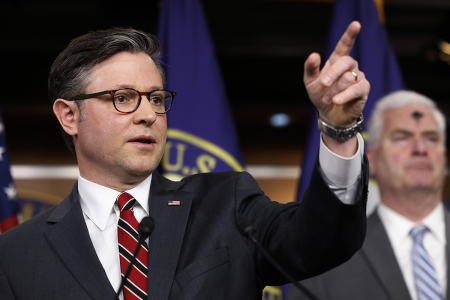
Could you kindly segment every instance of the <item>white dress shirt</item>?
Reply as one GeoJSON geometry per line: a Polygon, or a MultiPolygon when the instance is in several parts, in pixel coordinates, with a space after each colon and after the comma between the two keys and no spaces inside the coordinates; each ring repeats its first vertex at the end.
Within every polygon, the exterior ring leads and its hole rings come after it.
{"type": "Polygon", "coordinates": [[[446,279],[447,268],[446,255],[446,244],[444,214],[444,209],[442,201],[426,218],[419,223],[413,222],[381,203],[378,208],[378,213],[383,224],[386,230],[407,287],[410,293],[412,300],[417,300],[417,293],[414,281],[414,276],[411,255],[413,244],[413,240],[410,234],[410,230],[416,225],[423,224],[427,226],[429,230],[425,234],[423,244],[428,253],[433,266],[436,271],[439,284],[443,292],[443,297],[445,298],[447,288],[446,279]]]}
{"type": "MultiPolygon", "coordinates": [[[[116,200],[120,193],[116,191],[89,181],[78,175],[78,189],[80,197],[81,206],[90,236],[96,252],[111,284],[116,291],[119,289],[121,281],[117,231],[117,227],[120,213],[116,200]]],[[[364,151],[364,144],[361,136],[358,133],[358,152],[351,158],[344,158],[336,155],[327,148],[321,139],[319,154],[319,159],[321,166],[320,172],[326,181],[341,200],[347,204],[355,202],[354,197],[361,171],[361,163],[364,151]]],[[[148,201],[150,191],[151,175],[140,184],[127,192],[136,199],[138,204],[134,205],[134,215],[139,223],[149,212],[148,201]]],[[[119,298],[123,299],[122,293],[119,298]]]]}
{"type": "MultiPolygon", "coordinates": [[[[80,197],[80,202],[89,233],[95,250],[111,284],[115,291],[119,289],[121,282],[120,262],[118,244],[118,235],[117,231],[120,212],[116,200],[120,192],[108,188],[94,183],[78,176],[78,189],[80,197]]],[[[134,215],[139,223],[144,217],[149,215],[149,207],[148,202],[152,175],[151,175],[137,186],[127,192],[131,194],[136,199],[136,203],[133,209],[134,215]]],[[[123,293],[118,297],[123,300],[123,293]]]]}

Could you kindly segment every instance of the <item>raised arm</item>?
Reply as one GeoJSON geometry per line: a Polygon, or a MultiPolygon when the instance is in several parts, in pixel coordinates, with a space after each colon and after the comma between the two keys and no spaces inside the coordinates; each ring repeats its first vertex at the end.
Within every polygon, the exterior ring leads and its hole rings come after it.
{"type": "MultiPolygon", "coordinates": [[[[370,89],[370,85],[363,72],[358,69],[358,62],[349,56],[351,50],[360,31],[361,27],[360,22],[355,21],[350,24],[338,43],[334,51],[329,58],[322,69],[320,70],[321,59],[320,55],[316,53],[312,53],[305,62],[304,75],[304,82],[309,96],[312,102],[318,109],[320,119],[326,123],[336,128],[344,129],[355,125],[362,112],[368,97],[370,89]]],[[[329,149],[340,156],[349,157],[353,156],[357,150],[357,140],[355,136],[345,141],[338,141],[324,134],[322,139],[329,149]]]]}

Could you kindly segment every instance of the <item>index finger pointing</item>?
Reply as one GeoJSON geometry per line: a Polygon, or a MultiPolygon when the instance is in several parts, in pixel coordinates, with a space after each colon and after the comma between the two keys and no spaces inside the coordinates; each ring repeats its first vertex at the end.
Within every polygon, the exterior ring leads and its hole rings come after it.
{"type": "Polygon", "coordinates": [[[361,24],[357,21],[353,21],[347,28],[336,46],[335,50],[334,50],[329,59],[330,63],[332,64],[338,59],[343,56],[349,55],[351,50],[352,50],[354,43],[361,29],[361,24]]]}

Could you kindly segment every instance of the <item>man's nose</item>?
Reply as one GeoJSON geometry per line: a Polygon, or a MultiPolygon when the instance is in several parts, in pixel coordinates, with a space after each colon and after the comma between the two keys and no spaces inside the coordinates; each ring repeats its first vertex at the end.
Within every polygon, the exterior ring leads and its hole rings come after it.
{"type": "Polygon", "coordinates": [[[415,138],[413,142],[413,154],[418,155],[427,155],[427,146],[425,140],[422,138],[415,138]]]}
{"type": "Polygon", "coordinates": [[[154,110],[146,96],[142,96],[140,105],[139,106],[135,113],[135,123],[146,123],[149,125],[153,124],[157,119],[157,115],[154,110]]]}

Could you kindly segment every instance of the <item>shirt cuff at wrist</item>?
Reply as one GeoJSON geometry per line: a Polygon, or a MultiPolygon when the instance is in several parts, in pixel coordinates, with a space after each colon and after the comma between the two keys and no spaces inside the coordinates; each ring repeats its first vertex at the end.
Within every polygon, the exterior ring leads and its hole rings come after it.
{"type": "Polygon", "coordinates": [[[361,172],[361,167],[364,150],[364,142],[360,134],[357,134],[358,146],[356,154],[349,158],[340,156],[331,151],[324,143],[321,136],[320,140],[319,157],[320,165],[324,176],[324,180],[330,185],[340,188],[346,188],[352,185],[358,179],[361,172]]]}

